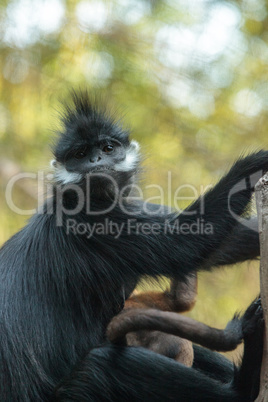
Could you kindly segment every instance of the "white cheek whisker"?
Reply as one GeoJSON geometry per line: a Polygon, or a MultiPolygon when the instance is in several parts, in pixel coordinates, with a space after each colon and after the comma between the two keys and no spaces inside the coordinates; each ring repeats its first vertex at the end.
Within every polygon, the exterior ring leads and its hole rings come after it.
{"type": "Polygon", "coordinates": [[[140,159],[140,155],[139,151],[140,147],[138,143],[138,142],[134,141],[131,141],[130,145],[126,152],[126,157],[122,162],[115,164],[114,169],[114,170],[119,171],[129,171],[135,169],[139,163],[140,159]]]}
{"type": "Polygon", "coordinates": [[[55,161],[56,162],[52,165],[55,167],[54,177],[56,182],[58,182],[64,184],[75,184],[81,181],[82,177],[83,177],[82,174],[74,172],[68,172],[64,166],[60,164],[55,161]]]}

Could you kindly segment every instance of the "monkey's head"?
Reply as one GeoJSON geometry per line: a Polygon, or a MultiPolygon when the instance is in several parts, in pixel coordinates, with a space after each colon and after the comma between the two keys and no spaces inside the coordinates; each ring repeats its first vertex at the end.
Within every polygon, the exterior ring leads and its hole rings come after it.
{"type": "Polygon", "coordinates": [[[54,149],[55,160],[51,161],[55,171],[55,179],[57,183],[68,184],[82,184],[89,176],[94,177],[94,186],[99,188],[99,192],[103,191],[103,185],[111,185],[111,181],[103,179],[109,176],[120,189],[130,184],[137,170],[139,163],[139,146],[137,142],[129,140],[129,132],[125,130],[109,115],[91,102],[86,92],[81,93],[73,93],[72,98],[74,104],[66,106],[62,117],[63,129],[60,133],[58,141],[54,149]]]}

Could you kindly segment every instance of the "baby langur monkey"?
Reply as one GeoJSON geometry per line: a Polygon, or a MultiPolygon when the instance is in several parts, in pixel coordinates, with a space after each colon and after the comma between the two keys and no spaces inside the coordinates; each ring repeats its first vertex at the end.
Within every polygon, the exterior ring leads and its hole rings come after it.
{"type": "Polygon", "coordinates": [[[171,280],[170,289],[164,292],[146,292],[137,294],[133,294],[130,298],[126,300],[123,312],[114,318],[109,325],[107,332],[108,338],[115,343],[123,343],[129,346],[141,346],[175,360],[189,367],[193,365],[194,354],[192,341],[213,350],[222,351],[229,351],[235,349],[238,344],[242,342],[242,326],[237,315],[228,323],[227,327],[223,330],[212,328],[202,323],[176,313],[185,312],[191,310],[195,305],[197,293],[197,274],[188,277],[186,282],[182,282],[175,279],[171,280]]]}
{"type": "MultiPolygon", "coordinates": [[[[125,303],[124,311],[130,311],[130,309],[156,309],[167,312],[173,312],[180,313],[190,311],[195,305],[197,293],[197,275],[195,274],[187,278],[187,282],[183,282],[173,279],[170,284],[170,288],[164,292],[145,292],[137,294],[133,294],[125,303]]],[[[139,331],[131,332],[126,335],[126,341],[128,346],[142,346],[155,352],[174,359],[183,364],[190,367],[192,366],[194,356],[193,351],[192,342],[185,338],[164,332],[158,331],[152,331],[144,329],[139,331]]]]}

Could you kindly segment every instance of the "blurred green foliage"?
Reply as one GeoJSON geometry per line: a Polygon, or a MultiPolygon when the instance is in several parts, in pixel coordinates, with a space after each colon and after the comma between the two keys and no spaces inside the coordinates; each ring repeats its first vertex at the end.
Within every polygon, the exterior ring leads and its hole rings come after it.
{"type": "MultiPolygon", "coordinates": [[[[184,184],[195,186],[198,195],[203,187],[215,182],[239,155],[262,147],[267,148],[268,98],[268,0],[211,1],[207,0],[91,0],[5,0],[0,4],[0,93],[0,194],[0,244],[23,225],[28,217],[16,214],[8,207],[5,197],[5,188],[12,175],[20,171],[35,172],[47,168],[51,155],[49,146],[58,123],[57,110],[61,108],[59,100],[66,98],[71,88],[87,88],[90,92],[107,99],[111,108],[124,115],[125,125],[132,128],[133,137],[141,143],[144,153],[145,178],[142,185],[160,184],[167,194],[168,171],[172,172],[172,191],[184,184]]],[[[258,292],[258,262],[242,266],[201,275],[199,286],[199,300],[191,316],[214,325],[224,325],[236,308],[242,309],[258,292]]],[[[15,187],[14,198],[18,206],[29,209],[35,206],[36,182],[30,179],[15,187]]],[[[151,190],[145,190],[145,195],[152,196],[151,190]]],[[[190,196],[185,187],[185,196],[190,196]]],[[[190,201],[185,200],[181,208],[190,201]]]]}

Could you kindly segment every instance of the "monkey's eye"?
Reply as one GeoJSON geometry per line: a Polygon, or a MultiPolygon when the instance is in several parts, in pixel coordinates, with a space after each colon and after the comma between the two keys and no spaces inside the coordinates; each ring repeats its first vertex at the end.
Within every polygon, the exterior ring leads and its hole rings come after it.
{"type": "Polygon", "coordinates": [[[84,151],[78,150],[80,151],[75,152],[74,157],[77,159],[81,159],[87,156],[87,153],[84,151]]]}
{"type": "Polygon", "coordinates": [[[114,146],[112,145],[107,145],[103,147],[102,151],[106,153],[110,153],[114,150],[114,146]]]}

